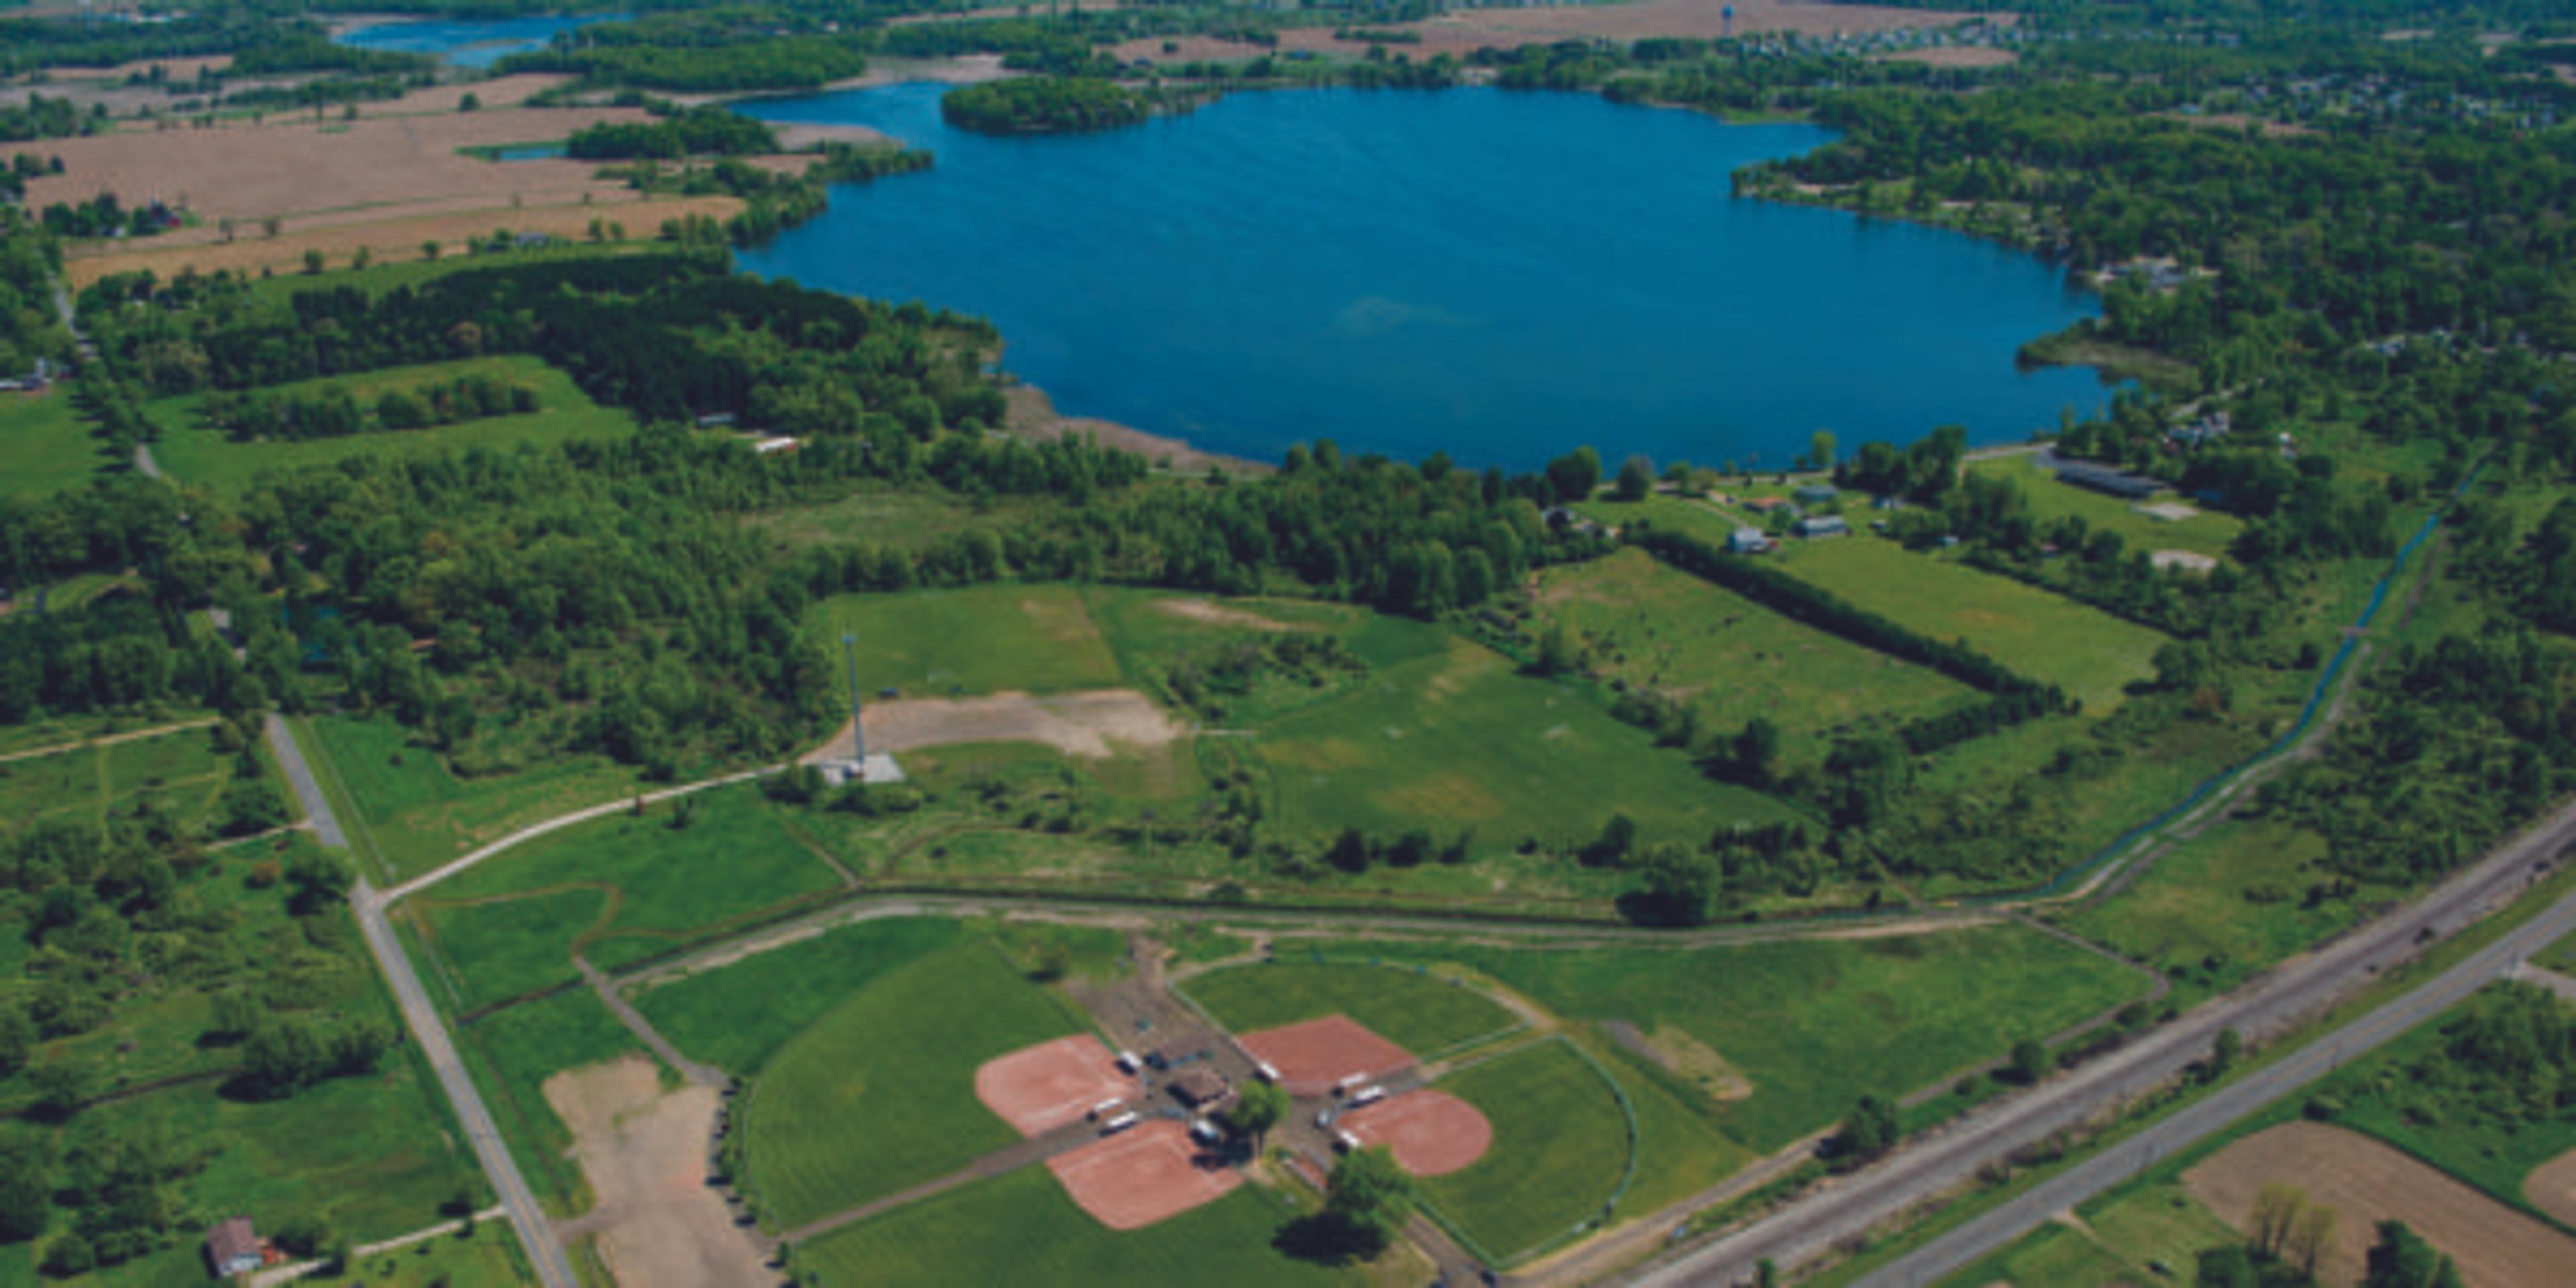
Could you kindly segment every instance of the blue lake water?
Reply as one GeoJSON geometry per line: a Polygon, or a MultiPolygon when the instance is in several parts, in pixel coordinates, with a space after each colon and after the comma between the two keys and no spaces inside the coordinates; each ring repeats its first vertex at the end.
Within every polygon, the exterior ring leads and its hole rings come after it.
{"type": "Polygon", "coordinates": [[[838,189],[827,214],[740,258],[748,270],[875,298],[921,300],[994,319],[1008,344],[1006,367],[1052,394],[1059,408],[1265,460],[1316,436],[1410,460],[1443,448],[1465,462],[1526,468],[1581,442],[1621,456],[1784,465],[1825,428],[1847,447],[1869,437],[1911,442],[1937,424],[1962,423],[1981,442],[2015,440],[2107,395],[2089,370],[2017,371],[2016,346],[2095,310],[2046,263],[1952,232],[1731,197],[1730,171],[1822,145],[1830,134],[1804,125],[1727,125],[1701,115],[1613,104],[1592,95],[1328,90],[1236,94],[1189,115],[1091,136],[995,139],[950,130],[938,118],[939,85],[908,85],[744,105],[766,121],[865,123],[936,151],[933,171],[838,189]]]}
{"type": "Polygon", "coordinates": [[[431,55],[457,66],[486,69],[507,55],[544,49],[557,33],[600,22],[624,20],[628,15],[585,15],[581,16],[541,16],[478,20],[413,20],[390,22],[351,29],[336,38],[337,43],[370,49],[431,55]]]}

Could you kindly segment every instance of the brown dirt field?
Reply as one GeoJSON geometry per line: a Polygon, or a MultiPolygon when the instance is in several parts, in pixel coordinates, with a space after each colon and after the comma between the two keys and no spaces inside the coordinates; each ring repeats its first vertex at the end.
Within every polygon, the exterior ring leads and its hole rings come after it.
{"type": "Polygon", "coordinates": [[[2010,65],[2018,60],[2018,52],[2008,49],[1978,46],[1951,46],[1903,51],[1877,56],[1884,61],[1911,62],[1935,67],[1980,68],[2010,65]]]}
{"type": "Polygon", "coordinates": [[[1162,1118],[1050,1158],[1047,1164],[1077,1204],[1111,1230],[1126,1231],[1144,1227],[1225,1196],[1243,1182],[1241,1174],[1210,1159],[1202,1159],[1182,1123],[1162,1118]]]}
{"type": "Polygon", "coordinates": [[[2564,1282],[2567,1267],[2576,1266],[2576,1241],[2397,1150],[2362,1135],[2322,1123],[2292,1122],[2238,1140],[2184,1174],[2185,1186],[2224,1220],[2245,1230],[2259,1189],[2270,1183],[2286,1183],[2305,1189],[2310,1201],[2339,1211],[2334,1244],[2319,1269],[2323,1283],[2354,1283],[2361,1277],[2377,1222],[2400,1219],[2455,1261],[2469,1288],[2503,1288],[2564,1282]]]}
{"type": "Polygon", "coordinates": [[[1340,1125],[1367,1146],[1388,1145],[1398,1165],[1414,1176],[1437,1176],[1464,1169],[1480,1159],[1490,1148],[1493,1128],[1483,1114],[1470,1103],[1436,1090],[1416,1090],[1342,1116],[1340,1125]]]}
{"type": "Polygon", "coordinates": [[[974,1075],[975,1092],[982,1103],[1027,1138],[1082,1120],[1093,1106],[1112,1099],[1130,1102],[1139,1096],[1138,1080],[1116,1069],[1112,1053],[1095,1035],[1079,1034],[1015,1051],[985,1062],[974,1075]]]}
{"type": "Polygon", "coordinates": [[[598,1236],[600,1252],[620,1288],[765,1288],[777,1278],[765,1269],[765,1255],[746,1232],[735,1225],[722,1199],[705,1183],[708,1147],[720,1097],[712,1087],[693,1087],[665,1094],[653,1061],[635,1055],[615,1062],[556,1074],[543,1084],[543,1095],[575,1136],[575,1153],[598,1201],[577,1224],[598,1236]]]}
{"type": "Polygon", "coordinates": [[[355,213],[299,224],[293,220],[274,241],[260,236],[254,227],[227,245],[214,230],[194,229],[146,240],[96,244],[67,258],[65,272],[75,290],[109,274],[149,269],[166,279],[190,267],[207,275],[222,269],[254,274],[264,267],[282,274],[301,271],[304,250],[320,249],[334,268],[345,268],[359,246],[368,247],[379,261],[416,259],[423,241],[438,240],[449,257],[461,253],[461,244],[471,237],[488,237],[496,228],[550,233],[566,240],[582,240],[592,217],[624,224],[630,239],[650,239],[664,221],[698,213],[722,220],[739,210],[741,203],[730,196],[639,200],[631,193],[619,193],[616,200],[518,208],[475,206],[433,213],[401,212],[401,217],[367,220],[355,213]]]}
{"type": "MultiPolygon", "coordinates": [[[[1420,61],[1445,53],[1462,57],[1480,48],[1511,49],[1572,39],[1601,38],[1624,43],[1649,37],[1718,37],[1726,30],[1723,11],[1728,0],[1636,0],[1630,3],[1540,8],[1474,9],[1387,27],[1421,34],[1421,43],[1389,46],[1420,61]]],[[[1800,0],[1737,0],[1733,30],[1738,37],[1772,32],[1810,35],[1851,34],[1890,29],[1948,27],[1974,16],[1963,13],[1856,5],[1807,3],[1800,0]]],[[[1180,53],[1163,55],[1160,38],[1147,38],[1118,45],[1118,57],[1160,62],[1253,57],[1264,51],[1254,47],[1192,38],[1180,40],[1180,53]]],[[[1348,54],[1365,46],[1334,39],[1331,27],[1281,32],[1278,49],[1348,54]]],[[[1988,15],[1989,21],[2009,23],[2009,15],[1988,15]]]]}
{"type": "Polygon", "coordinates": [[[458,154],[457,148],[559,139],[587,125],[605,121],[641,122],[649,118],[639,109],[506,109],[315,124],[308,119],[100,135],[48,144],[65,161],[66,173],[30,180],[25,200],[30,207],[91,198],[104,188],[134,206],[156,197],[187,206],[210,223],[230,215],[255,231],[260,218],[471,200],[479,206],[508,206],[515,197],[533,202],[561,202],[587,191],[604,200],[623,191],[621,184],[592,178],[593,165],[564,159],[495,164],[458,154]]]}
{"type": "Polygon", "coordinates": [[[2524,1197],[2536,1207],[2561,1222],[2576,1224],[2576,1150],[2571,1150],[2533,1170],[2525,1180],[2524,1197]]]}
{"type": "Polygon", "coordinates": [[[212,69],[219,71],[230,67],[234,58],[230,53],[208,56],[194,56],[139,60],[99,70],[83,69],[57,69],[51,74],[60,82],[91,80],[121,83],[134,76],[147,76],[155,65],[164,68],[167,79],[173,82],[194,81],[202,70],[212,69]]]}
{"type": "Polygon", "coordinates": [[[1248,611],[1205,599],[1169,599],[1156,601],[1154,607],[1165,614],[1212,625],[1251,629],[1274,632],[1287,632],[1313,629],[1303,624],[1279,621],[1248,611]]]}
{"type": "MultiPolygon", "coordinates": [[[[867,742],[871,751],[899,751],[952,744],[986,742],[1037,742],[1074,756],[1106,758],[1114,754],[1112,743],[1141,748],[1161,747],[1177,738],[1182,731],[1141,692],[1122,689],[1038,697],[1012,692],[967,699],[911,699],[871,704],[865,711],[867,742]]],[[[852,740],[846,722],[827,744],[805,758],[808,763],[847,758],[852,740]]]]}
{"type": "Polygon", "coordinates": [[[1310,1021],[1238,1036],[1243,1048],[1279,1071],[1281,1083],[1295,1096],[1328,1095],[1341,1080],[1354,1074],[1378,1079],[1414,1064],[1413,1055],[1347,1017],[1338,1014],[1310,1021]]]}

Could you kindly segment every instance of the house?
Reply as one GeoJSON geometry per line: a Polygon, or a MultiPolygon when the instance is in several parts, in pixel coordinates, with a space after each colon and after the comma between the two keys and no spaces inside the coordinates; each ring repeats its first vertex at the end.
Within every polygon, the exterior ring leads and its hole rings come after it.
{"type": "Polygon", "coordinates": [[[1833,502],[1838,496],[1838,489],[1830,485],[1817,484],[1800,487],[1794,494],[1796,500],[1803,505],[1818,506],[1833,502]]]}
{"type": "Polygon", "coordinates": [[[1231,1096],[1231,1088],[1224,1076],[1211,1067],[1201,1064],[1189,1068],[1173,1078],[1168,1084],[1173,1095],[1191,1108],[1206,1108],[1222,1104],[1231,1096]]]}
{"type": "Polygon", "coordinates": [[[2131,474],[2107,466],[2071,461],[2058,461],[2056,469],[2058,480],[2128,500],[2142,500],[2161,490],[2162,485],[2156,480],[2131,474]]]}
{"type": "Polygon", "coordinates": [[[1803,518],[1792,525],[1792,533],[1800,538],[1811,539],[1849,535],[1850,530],[1846,521],[1840,516],[1829,515],[1803,518]]]}
{"type": "Polygon", "coordinates": [[[205,1238],[205,1251],[210,1268],[218,1278],[228,1278],[257,1271],[262,1267],[261,1249],[251,1221],[248,1217],[232,1217],[208,1228],[205,1238]]]}
{"type": "Polygon", "coordinates": [[[768,436],[754,439],[751,444],[756,454],[765,455],[794,451],[800,446],[800,440],[790,436],[768,436]]]}
{"type": "Polygon", "coordinates": [[[695,421],[696,427],[702,429],[731,428],[737,420],[733,413],[711,413],[698,416],[695,421]]]}
{"type": "Polygon", "coordinates": [[[1740,554],[1756,554],[1766,552],[1772,548],[1772,543],[1762,531],[1751,528],[1736,528],[1730,536],[1728,546],[1730,552],[1740,554]]]}

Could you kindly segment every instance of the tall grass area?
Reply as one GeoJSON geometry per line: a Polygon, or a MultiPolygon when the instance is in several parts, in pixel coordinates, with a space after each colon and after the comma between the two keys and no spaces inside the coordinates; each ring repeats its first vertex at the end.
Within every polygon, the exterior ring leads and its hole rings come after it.
{"type": "Polygon", "coordinates": [[[113,465],[88,422],[81,417],[68,386],[57,385],[41,393],[0,392],[0,498],[32,500],[84,486],[113,465]]]}
{"type": "Polygon", "coordinates": [[[364,717],[324,716],[300,722],[310,735],[305,748],[325,791],[333,795],[354,846],[382,857],[395,878],[415,876],[527,825],[628,794],[636,787],[636,774],[594,756],[551,757],[539,766],[467,778],[454,773],[439,753],[416,742],[414,733],[385,714],[364,717]]]}
{"type": "MultiPolygon", "coordinates": [[[[1119,686],[1123,679],[1117,663],[1078,590],[1070,586],[999,584],[888,595],[844,595],[826,600],[821,608],[821,625],[832,639],[849,632],[861,641],[860,680],[872,700],[882,688],[896,688],[906,697],[974,695],[1006,691],[1049,693],[1119,686]]],[[[848,698],[843,670],[832,672],[843,702],[848,698]]]]}
{"type": "Polygon", "coordinates": [[[980,1155],[1019,1140],[1017,1133],[981,1103],[973,1087],[974,1073],[985,1061],[1081,1029],[1068,1007],[1018,973],[991,945],[979,941],[960,944],[895,969],[860,990],[779,1049],[759,1072],[747,1113],[745,1150],[751,1185],[769,1216],[788,1228],[867,1202],[965,1166],[980,1155]]]}
{"type": "MultiPolygon", "coordinates": [[[[207,830],[219,824],[218,804],[235,777],[235,755],[216,750],[209,731],[200,727],[142,739],[80,747],[55,754],[0,762],[0,837],[7,837],[42,819],[80,820],[103,827],[110,812],[129,811],[149,796],[184,830],[207,830]]],[[[262,776],[283,790],[262,759],[262,776]]]]}
{"type": "Polygon", "coordinates": [[[235,442],[223,431],[207,426],[200,415],[203,394],[156,401],[146,411],[161,433],[152,452],[165,473],[183,483],[239,491],[263,470],[288,470],[370,454],[385,454],[408,459],[467,449],[511,450],[523,445],[549,446],[580,438],[602,438],[632,433],[635,421],[626,410],[597,406],[565,373],[526,355],[505,355],[409,366],[270,387],[270,393],[305,394],[334,386],[346,389],[365,407],[386,391],[449,383],[476,373],[536,390],[540,410],[413,430],[374,432],[296,441],[235,442]]]}
{"type": "Polygon", "coordinates": [[[1502,1032],[1519,1023],[1511,1012],[1474,989],[1450,983],[1447,975],[1429,974],[1408,966],[1375,966],[1355,961],[1316,962],[1289,955],[1272,962],[1232,967],[1191,978],[1179,987],[1230,1032],[1241,1034],[1342,1014],[1419,1057],[1502,1032]]]}
{"type": "Polygon", "coordinates": [[[1223,1282],[1230,1288],[1317,1288],[1373,1282],[1360,1270],[1330,1268],[1291,1258],[1271,1246],[1278,1229],[1293,1216],[1284,1199],[1249,1184],[1214,1202],[1135,1231],[1112,1232],[1078,1208],[1046,1169],[1036,1166],[964,1186],[801,1246],[798,1264],[815,1270],[830,1288],[893,1288],[932,1284],[1008,1284],[1032,1282],[1033,1267],[1051,1288],[1138,1288],[1147,1285],[1223,1282]]]}

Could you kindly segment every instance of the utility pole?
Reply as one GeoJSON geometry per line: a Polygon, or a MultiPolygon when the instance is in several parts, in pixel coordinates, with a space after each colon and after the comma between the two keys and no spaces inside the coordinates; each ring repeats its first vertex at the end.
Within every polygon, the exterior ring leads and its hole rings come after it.
{"type": "Polygon", "coordinates": [[[841,637],[844,648],[849,681],[852,692],[852,714],[854,747],[851,762],[853,769],[863,777],[866,755],[862,715],[863,693],[860,687],[855,651],[855,634],[846,632],[841,637]]]}

